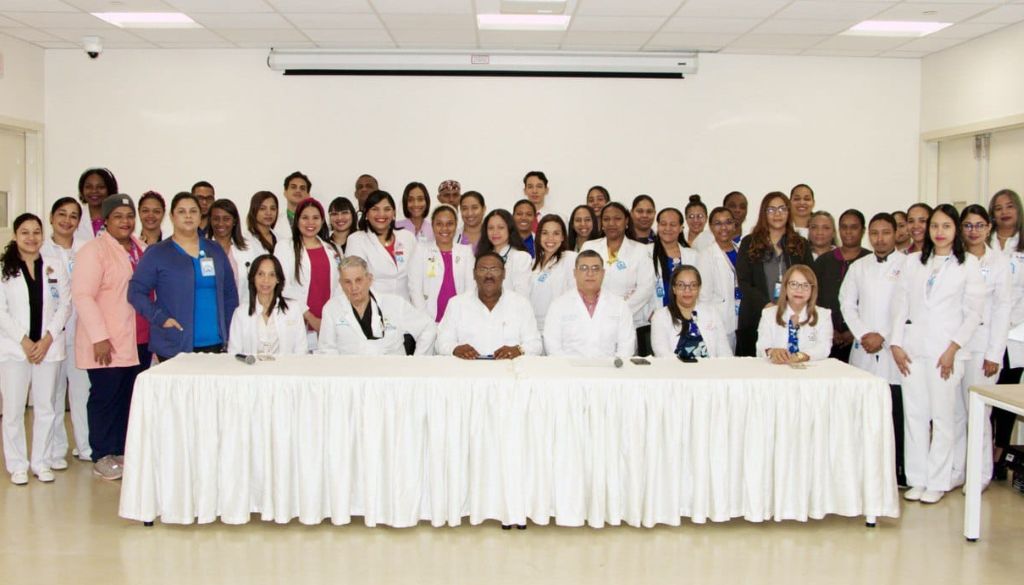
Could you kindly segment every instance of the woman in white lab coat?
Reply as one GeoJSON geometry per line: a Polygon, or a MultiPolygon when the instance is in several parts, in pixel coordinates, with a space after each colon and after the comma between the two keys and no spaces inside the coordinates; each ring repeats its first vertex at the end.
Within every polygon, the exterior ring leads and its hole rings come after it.
{"type": "Polygon", "coordinates": [[[368,196],[365,205],[365,213],[359,223],[360,231],[349,236],[346,255],[360,257],[365,260],[374,279],[376,290],[381,293],[395,294],[409,301],[408,271],[411,258],[416,248],[416,238],[409,230],[395,230],[395,201],[388,192],[377,190],[368,196]]]}
{"type": "Polygon", "coordinates": [[[246,223],[244,235],[248,248],[264,253],[274,254],[277,247],[278,237],[275,227],[278,220],[278,199],[271,191],[258,191],[251,196],[249,209],[246,218],[246,223]]]}
{"type": "Polygon", "coordinates": [[[238,306],[231,320],[228,349],[228,353],[258,356],[292,355],[309,353],[305,322],[301,310],[301,303],[295,302],[289,307],[288,300],[284,297],[285,277],[280,261],[271,254],[262,254],[252,261],[243,286],[248,290],[246,304],[238,306]]]}
{"type": "Polygon", "coordinates": [[[341,259],[340,254],[329,238],[323,207],[315,199],[309,198],[297,204],[291,239],[282,243],[276,254],[281,263],[283,274],[286,280],[285,297],[291,300],[297,309],[301,309],[307,328],[308,348],[313,351],[316,347],[323,307],[339,289],[338,278],[338,265],[341,259]]]}
{"type": "Polygon", "coordinates": [[[218,199],[211,205],[207,237],[217,242],[225,252],[235,277],[238,294],[238,307],[247,307],[249,303],[249,289],[247,285],[247,278],[253,259],[259,254],[259,250],[251,245],[242,235],[241,219],[237,208],[231,200],[225,199],[218,199]]]}
{"type": "Polygon", "coordinates": [[[670,278],[668,293],[669,304],[656,310],[652,318],[652,343],[654,355],[658,357],[675,356],[684,361],[694,361],[698,359],[732,356],[732,351],[728,341],[726,328],[716,308],[708,303],[699,302],[703,281],[699,270],[692,265],[684,264],[674,268],[670,278]]]}
{"type": "Polygon", "coordinates": [[[536,254],[532,267],[530,291],[529,295],[539,330],[543,331],[545,318],[551,303],[565,292],[575,287],[574,274],[574,265],[576,253],[567,249],[567,228],[559,215],[549,214],[543,217],[538,224],[536,254]]]}
{"type": "Polygon", "coordinates": [[[530,294],[532,258],[525,249],[520,236],[515,228],[513,219],[510,213],[503,209],[495,209],[488,213],[484,220],[483,225],[484,234],[477,248],[476,257],[489,252],[495,252],[503,259],[505,267],[505,275],[503,283],[503,290],[515,292],[527,298],[530,294]]]}
{"type": "Polygon", "coordinates": [[[473,275],[474,258],[470,245],[454,243],[457,220],[455,209],[445,204],[434,209],[431,218],[433,241],[418,245],[409,264],[408,274],[409,294],[412,305],[430,316],[436,322],[441,322],[449,301],[456,295],[472,290],[475,286],[473,275]]]}
{"type": "Polygon", "coordinates": [[[649,304],[655,285],[651,246],[625,237],[630,227],[630,214],[623,205],[617,202],[610,202],[602,210],[600,220],[604,237],[586,242],[580,250],[594,250],[604,259],[606,268],[601,291],[621,297],[628,303],[633,314],[634,326],[637,330],[637,354],[643,356],[651,356],[650,339],[650,317],[649,304]]]}
{"type": "Polygon", "coordinates": [[[26,213],[19,216],[13,223],[14,237],[0,257],[2,276],[0,280],[0,391],[3,395],[3,411],[2,430],[5,462],[13,484],[22,485],[27,483],[29,470],[42,482],[52,482],[55,478],[51,465],[54,435],[58,424],[63,424],[63,404],[58,408],[55,402],[57,378],[65,353],[64,329],[70,313],[70,283],[64,264],[60,258],[41,254],[43,239],[42,222],[36,215],[26,213]],[[33,397],[33,438],[30,460],[24,424],[25,406],[30,387],[33,397]]]}
{"type": "Polygon", "coordinates": [[[732,214],[726,207],[718,207],[712,210],[709,219],[709,230],[714,238],[714,244],[706,247],[699,252],[697,265],[703,280],[700,293],[700,301],[711,305],[717,310],[725,327],[731,355],[735,353],[736,331],[740,300],[740,290],[735,265],[737,259],[738,247],[733,237],[735,230],[735,222],[732,214]]]}
{"type": "Polygon", "coordinates": [[[797,264],[790,267],[783,276],[778,304],[763,308],[758,328],[757,355],[765,357],[775,364],[790,364],[827,359],[831,350],[833,330],[830,310],[816,306],[818,285],[815,274],[809,266],[797,264]]]}
{"type": "Polygon", "coordinates": [[[684,224],[683,213],[673,207],[667,207],[658,212],[656,221],[657,229],[652,247],[652,265],[656,277],[654,289],[649,310],[652,312],[669,305],[669,294],[670,280],[675,268],[682,265],[697,266],[698,254],[696,249],[690,247],[683,235],[683,228],[684,224]]]}
{"type": "MultiPolygon", "coordinates": [[[[956,407],[954,424],[957,435],[954,450],[954,485],[962,484],[966,477],[968,388],[973,385],[994,385],[1005,354],[1009,331],[1012,296],[1010,277],[1011,268],[1009,258],[1004,254],[986,245],[991,228],[990,217],[984,207],[974,204],[966,207],[960,214],[960,229],[966,252],[978,259],[985,286],[984,301],[980,323],[966,347],[962,348],[967,358],[956,407]]],[[[987,483],[992,478],[993,466],[992,457],[985,457],[982,462],[982,480],[987,483]]],[[[985,445],[992,444],[992,427],[990,418],[985,416],[985,445]]]]}
{"type": "Polygon", "coordinates": [[[934,209],[928,220],[928,229],[921,252],[909,255],[893,303],[893,335],[891,351],[901,373],[905,420],[905,449],[907,481],[911,488],[903,495],[908,501],[937,502],[955,485],[954,454],[956,437],[955,414],[960,384],[969,359],[968,352],[958,350],[967,347],[982,318],[985,287],[978,260],[965,252],[959,228],[959,214],[953,206],[943,203],[934,209]]]}

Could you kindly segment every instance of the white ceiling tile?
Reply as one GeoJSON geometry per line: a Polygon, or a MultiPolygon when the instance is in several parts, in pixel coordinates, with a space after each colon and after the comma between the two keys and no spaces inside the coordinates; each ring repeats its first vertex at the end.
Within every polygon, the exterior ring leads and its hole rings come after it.
{"type": "Polygon", "coordinates": [[[7,16],[25,25],[40,28],[58,28],[107,27],[114,28],[113,26],[100,19],[89,14],[82,13],[42,12],[27,12],[13,11],[3,13],[7,16]]]}
{"type": "Polygon", "coordinates": [[[891,58],[897,58],[918,59],[929,54],[927,51],[908,51],[897,50],[893,51],[889,51],[881,54],[880,57],[891,58]]]}
{"type": "Polygon", "coordinates": [[[381,29],[383,26],[379,17],[375,14],[315,13],[288,13],[283,16],[301,29],[381,29]]]}
{"type": "Polygon", "coordinates": [[[672,14],[683,4],[683,0],[630,0],[626,2],[619,0],[582,0],[577,10],[576,15],[595,16],[668,16],[672,14]]]}
{"type": "Polygon", "coordinates": [[[157,43],[160,48],[169,49],[204,49],[237,48],[237,45],[225,40],[214,40],[209,39],[205,40],[198,40],[190,42],[186,41],[178,42],[168,41],[157,43]]]}
{"type": "Polygon", "coordinates": [[[113,27],[104,28],[96,27],[88,27],[90,28],[58,29],[46,29],[47,31],[64,40],[81,44],[82,37],[87,36],[97,36],[101,37],[105,46],[112,42],[118,42],[129,43],[138,42],[144,40],[129,31],[113,27]]]}
{"type": "Polygon", "coordinates": [[[279,12],[322,13],[369,13],[373,12],[368,0],[265,0],[279,12]]]}
{"type": "Polygon", "coordinates": [[[742,18],[717,18],[695,17],[681,17],[677,16],[667,21],[661,31],[677,32],[714,33],[718,34],[729,33],[746,33],[762,22],[762,19],[742,18]]]}
{"type": "Polygon", "coordinates": [[[577,16],[572,19],[570,26],[570,31],[607,31],[630,32],[653,32],[659,29],[666,20],[661,17],[615,17],[593,16],[577,16]]]}
{"type": "Polygon", "coordinates": [[[826,49],[860,51],[870,51],[879,52],[893,49],[906,43],[907,39],[898,37],[853,36],[834,36],[827,39],[815,46],[814,49],[826,49]]]}
{"type": "Polygon", "coordinates": [[[764,48],[758,49],[735,47],[727,47],[719,52],[730,54],[766,55],[799,55],[803,51],[800,49],[772,49],[764,48]]]}
{"type": "Polygon", "coordinates": [[[800,55],[811,56],[840,57],[873,57],[878,55],[879,51],[873,50],[859,50],[827,49],[814,48],[803,51],[800,55]]]}
{"type": "Polygon", "coordinates": [[[0,15],[0,28],[15,28],[24,27],[24,24],[10,19],[0,15]]]}
{"type": "Polygon", "coordinates": [[[398,47],[402,49],[442,49],[446,50],[463,49],[477,49],[477,43],[475,39],[471,41],[439,41],[435,39],[426,39],[419,41],[399,42],[398,47]]]}
{"type": "Polygon", "coordinates": [[[949,39],[929,38],[928,37],[913,40],[898,47],[899,50],[936,52],[965,42],[965,39],[949,39]]]}
{"type": "Polygon", "coordinates": [[[134,33],[138,36],[144,39],[158,44],[167,43],[182,43],[189,44],[194,43],[223,41],[223,38],[206,29],[134,29],[134,33]]]}
{"type": "Polygon", "coordinates": [[[58,37],[49,33],[35,29],[26,27],[19,27],[9,28],[5,27],[0,29],[0,34],[5,34],[27,42],[50,41],[58,41],[63,40],[58,37]]]}
{"type": "Polygon", "coordinates": [[[293,25],[278,14],[270,13],[253,13],[249,14],[229,13],[198,13],[192,16],[196,22],[209,29],[292,29],[293,25]]]}
{"type": "Polygon", "coordinates": [[[854,20],[825,20],[789,19],[771,18],[756,28],[751,32],[762,34],[811,34],[830,35],[839,33],[848,29],[860,21],[854,20]]]}
{"type": "Polygon", "coordinates": [[[429,12],[435,14],[475,14],[472,0],[416,0],[371,0],[372,4],[380,14],[418,14],[424,12],[424,8],[428,8],[429,12]]]}
{"type": "Polygon", "coordinates": [[[585,46],[593,48],[601,47],[620,50],[628,49],[637,50],[650,39],[651,34],[644,32],[618,32],[596,31],[569,31],[563,39],[563,47],[568,46],[580,47],[585,46]]]}
{"type": "Polygon", "coordinates": [[[104,50],[127,49],[148,49],[159,48],[155,44],[140,40],[136,40],[132,41],[119,41],[104,43],[104,50]]]}
{"type": "Polygon", "coordinates": [[[944,22],[959,22],[970,18],[991,8],[993,4],[937,3],[932,2],[926,3],[918,3],[904,2],[873,17],[874,20],[890,20],[944,22]]]}
{"type": "Polygon", "coordinates": [[[397,48],[397,45],[389,38],[378,40],[354,41],[318,41],[316,44],[318,48],[333,49],[376,49],[383,48],[390,49],[397,48]]]}
{"type": "Polygon", "coordinates": [[[161,0],[61,0],[65,3],[86,12],[165,12],[174,11],[174,8],[161,0]]]}
{"type": "Polygon", "coordinates": [[[996,7],[995,9],[975,17],[968,22],[973,23],[992,23],[1009,24],[1024,21],[1024,3],[1013,4],[996,7]]]}
{"type": "Polygon", "coordinates": [[[456,30],[432,29],[424,28],[422,29],[391,29],[391,35],[399,45],[427,43],[431,46],[439,46],[449,42],[454,45],[463,46],[467,44],[476,45],[476,31],[462,29],[456,30]]]}
{"type": "Polygon", "coordinates": [[[339,43],[344,43],[348,42],[357,43],[371,43],[382,42],[393,43],[391,38],[384,29],[375,30],[365,29],[311,29],[304,31],[308,37],[319,44],[322,42],[339,43]]]}
{"type": "Polygon", "coordinates": [[[739,35],[733,34],[691,33],[667,32],[663,31],[654,36],[645,48],[650,49],[693,50],[703,50],[707,51],[720,49],[736,39],[739,35]]]}
{"type": "Polygon", "coordinates": [[[759,49],[805,49],[815,46],[826,38],[825,36],[811,35],[780,35],[758,34],[747,34],[730,44],[730,48],[759,49]]]}
{"type": "Polygon", "coordinates": [[[381,17],[386,27],[393,30],[398,29],[435,29],[458,30],[476,30],[476,18],[470,14],[382,14],[381,17]]]}
{"type": "Polygon", "coordinates": [[[215,32],[222,37],[234,43],[260,43],[269,45],[278,42],[310,42],[309,38],[296,29],[216,29],[215,32]]]}
{"type": "Polygon", "coordinates": [[[896,2],[889,1],[885,2],[846,2],[811,0],[798,0],[789,5],[775,16],[776,18],[793,19],[807,19],[840,20],[850,19],[859,21],[868,19],[894,6],[896,2]]]}
{"type": "Polygon", "coordinates": [[[276,41],[271,43],[251,42],[242,42],[234,43],[241,48],[249,48],[260,49],[267,48],[290,49],[311,49],[318,46],[311,41],[276,41]]]}
{"type": "Polygon", "coordinates": [[[33,43],[43,48],[50,49],[79,49],[78,45],[74,43],[66,41],[40,41],[33,43]]]}
{"type": "Polygon", "coordinates": [[[678,12],[677,16],[707,17],[714,18],[732,17],[737,18],[764,18],[770,16],[789,3],[789,0],[688,0],[678,12]]]}
{"type": "Polygon", "coordinates": [[[934,33],[930,34],[925,38],[949,38],[968,39],[987,34],[1005,26],[1004,24],[988,23],[975,23],[972,21],[962,24],[957,24],[934,33]]]}
{"type": "Polygon", "coordinates": [[[0,11],[28,11],[51,12],[74,12],[74,8],[58,0],[0,0],[0,11]]]}
{"type": "Polygon", "coordinates": [[[214,2],[207,0],[163,0],[179,10],[193,15],[212,12],[217,13],[257,13],[272,12],[273,8],[263,0],[218,0],[214,2]]]}
{"type": "Polygon", "coordinates": [[[532,49],[540,49],[557,48],[560,44],[565,33],[550,31],[502,31],[487,30],[479,32],[480,47],[509,48],[532,49]]]}

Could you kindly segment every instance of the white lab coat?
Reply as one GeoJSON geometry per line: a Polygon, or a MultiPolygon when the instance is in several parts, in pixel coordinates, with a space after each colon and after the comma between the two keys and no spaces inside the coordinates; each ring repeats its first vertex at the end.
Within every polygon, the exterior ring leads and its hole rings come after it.
{"type": "MultiPolygon", "coordinates": [[[[232,243],[229,253],[229,261],[233,261],[233,269],[238,293],[239,307],[248,307],[249,294],[248,285],[248,272],[254,259],[266,252],[258,240],[251,241],[246,240],[247,249],[243,250],[237,247],[232,243]]],[[[328,255],[330,258],[330,251],[328,255]]]]}
{"type": "MultiPolygon", "coordinates": [[[[309,292],[311,268],[308,252],[300,245],[301,263],[298,283],[295,278],[295,265],[296,261],[292,240],[279,241],[276,248],[275,255],[280,261],[286,282],[283,294],[291,306],[301,310],[300,314],[308,310],[307,301],[309,292]]],[[[321,242],[327,255],[330,273],[330,282],[331,298],[340,293],[339,270],[338,266],[341,258],[340,254],[334,247],[327,243],[321,242]]]]}
{"type": "Polygon", "coordinates": [[[576,286],[574,273],[576,253],[572,251],[563,251],[559,260],[553,264],[548,264],[531,272],[531,280],[529,296],[534,312],[539,330],[544,332],[545,319],[552,302],[567,291],[574,290],[576,286]]]}
{"type": "Polygon", "coordinates": [[[600,294],[592,317],[589,313],[578,290],[575,286],[555,299],[550,305],[543,333],[545,351],[548,356],[605,357],[630,357],[636,353],[636,334],[632,324],[632,313],[624,300],[612,295],[600,294]]]}
{"type": "MultiPolygon", "coordinates": [[[[713,246],[717,248],[717,244],[713,234],[711,232],[707,224],[704,229],[697,237],[691,247],[695,250],[699,252],[709,247],[713,246]]],[[[689,241],[689,230],[687,230],[687,241],[689,241]]]]}
{"type": "MultiPolygon", "coordinates": [[[[655,271],[654,287],[648,308],[651,314],[665,306],[665,298],[669,292],[665,289],[663,276],[655,271]]],[[[680,256],[680,265],[689,265],[697,267],[699,272],[698,261],[699,255],[696,249],[675,244],[678,248],[680,256]]],[[[652,270],[654,270],[653,257],[653,245],[652,248],[652,270]]],[[[658,271],[662,268],[659,266],[658,271]]]]}
{"type": "MultiPolygon", "coordinates": [[[[42,335],[50,333],[52,342],[43,362],[60,362],[66,358],[65,326],[71,313],[70,279],[64,263],[61,258],[40,252],[42,263],[42,273],[35,276],[42,279],[42,335]]],[[[11,361],[25,362],[27,360],[20,342],[29,332],[31,316],[28,291],[24,273],[20,270],[18,275],[0,282],[0,362],[11,361]]]]}
{"type": "Polygon", "coordinates": [[[633,312],[634,327],[646,326],[650,322],[649,302],[655,286],[655,277],[652,261],[652,247],[648,244],[643,244],[626,238],[621,245],[615,262],[609,262],[607,237],[585,242],[580,251],[593,250],[600,254],[605,263],[605,275],[601,290],[625,299],[633,312]]]}
{"type": "MultiPolygon", "coordinates": [[[[1010,330],[1017,330],[1013,337],[1024,338],[1024,312],[1024,252],[1016,252],[1015,241],[1012,247],[1009,241],[1003,252],[1009,260],[1009,278],[1011,291],[1010,296],[1011,307],[1009,319],[1010,330]]],[[[1010,338],[1007,343],[1007,351],[1010,368],[1024,367],[1024,341],[1010,338]]],[[[1011,241],[1018,237],[1014,236],[1011,241]]]]}
{"type": "MultiPolygon", "coordinates": [[[[712,304],[699,302],[695,308],[695,318],[710,358],[729,357],[733,356],[733,350],[729,343],[727,331],[718,312],[712,304]]],[[[681,327],[673,323],[672,317],[668,307],[662,307],[652,314],[652,349],[655,357],[670,357],[675,356],[675,349],[678,343],[681,332],[681,327]]]]}
{"type": "Polygon", "coordinates": [[[505,289],[493,310],[489,310],[479,299],[478,292],[474,290],[457,296],[450,301],[446,313],[439,326],[436,349],[438,355],[451,355],[457,346],[468,344],[482,355],[491,355],[502,346],[522,346],[525,355],[541,355],[543,347],[530,302],[526,297],[505,289]]]}
{"type": "MultiPolygon", "coordinates": [[[[816,307],[818,317],[816,325],[805,324],[799,327],[797,334],[799,351],[807,355],[810,360],[818,360],[827,359],[830,353],[832,345],[833,329],[830,310],[822,307],[816,307]]],[[[788,348],[788,324],[790,317],[794,314],[791,308],[787,307],[783,316],[784,325],[779,325],[776,320],[776,306],[771,306],[763,309],[758,328],[758,338],[756,346],[756,355],[765,357],[767,348],[788,348]]],[[[807,317],[806,307],[798,316],[797,322],[803,322],[807,317]]]]}
{"type": "Polygon", "coordinates": [[[726,254],[716,244],[702,249],[698,254],[697,266],[702,278],[702,284],[699,302],[711,304],[718,313],[726,330],[730,345],[734,350],[739,307],[739,302],[734,298],[738,282],[735,268],[726,254]]]}
{"type": "Polygon", "coordinates": [[[364,231],[355,232],[347,238],[346,256],[358,256],[366,261],[374,278],[374,290],[384,294],[395,294],[409,301],[408,268],[417,246],[415,236],[407,230],[396,230],[393,232],[395,257],[393,259],[375,233],[364,231]]]}
{"type": "MultiPolygon", "coordinates": [[[[438,297],[445,275],[445,265],[440,250],[434,241],[418,245],[410,260],[407,274],[410,300],[413,306],[429,315],[435,322],[439,321],[437,310],[438,297]]],[[[471,246],[455,243],[451,249],[454,282],[457,295],[474,290],[475,284],[473,274],[474,258],[471,246]]]]}
{"type": "Polygon", "coordinates": [[[532,277],[532,266],[533,258],[526,252],[514,249],[507,245],[501,251],[497,251],[504,260],[505,275],[503,282],[503,290],[515,292],[525,297],[529,297],[532,277]]]}
{"type": "Polygon", "coordinates": [[[841,286],[839,296],[841,311],[855,340],[851,349],[849,364],[885,379],[890,385],[900,385],[901,378],[890,349],[892,334],[891,306],[907,257],[901,252],[893,251],[884,262],[879,263],[874,253],[853,261],[841,286]],[[871,332],[878,333],[884,340],[882,349],[870,355],[860,344],[860,338],[871,332]]]}
{"type": "Polygon", "coordinates": [[[82,216],[73,237],[75,242],[77,242],[81,245],[83,245],[97,236],[93,233],[90,213],[87,204],[82,203],[82,216]]]}
{"type": "MultiPolygon", "coordinates": [[[[272,323],[276,331],[278,342],[278,350],[274,355],[300,355],[308,353],[307,332],[302,310],[298,303],[291,303],[287,312],[281,311],[279,306],[274,309],[272,323]]],[[[231,321],[228,348],[228,354],[258,355],[261,351],[259,340],[259,328],[263,309],[257,301],[254,313],[250,316],[248,302],[244,305],[240,305],[235,311],[231,321]]]]}
{"type": "Polygon", "coordinates": [[[979,260],[980,270],[985,285],[984,302],[981,314],[981,322],[968,343],[963,349],[972,354],[980,354],[984,359],[1001,365],[1006,346],[1010,322],[1011,300],[1010,260],[1007,256],[986,246],[985,253],[979,260]]]}
{"type": "Polygon", "coordinates": [[[374,292],[370,302],[371,324],[374,340],[366,337],[345,294],[334,296],[324,307],[317,354],[365,355],[405,355],[404,334],[411,334],[416,340],[415,355],[431,355],[437,333],[435,323],[423,312],[415,308],[405,299],[396,295],[374,292]]]}

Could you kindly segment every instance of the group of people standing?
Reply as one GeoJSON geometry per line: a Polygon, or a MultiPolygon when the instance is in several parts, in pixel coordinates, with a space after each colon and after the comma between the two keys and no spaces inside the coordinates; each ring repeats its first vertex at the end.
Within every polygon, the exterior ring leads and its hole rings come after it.
{"type": "MultiPolygon", "coordinates": [[[[754,227],[744,235],[748,199],[734,191],[712,210],[695,194],[682,207],[657,208],[651,196],[637,195],[628,209],[596,185],[567,217],[549,209],[547,176],[534,170],[523,178],[523,199],[506,209],[488,209],[484,196],[449,179],[438,186],[435,206],[424,183],[408,183],[398,203],[370,174],[358,177],[352,199],[337,196],[326,208],[313,196],[310,177],[295,171],[283,181],[283,202],[270,190],[253,194],[245,217],[206,180],[166,201],[151,190],[136,201],[120,192],[112,172],[89,168],[79,180],[79,198],[61,198],[51,207],[49,237],[40,218],[25,213],[14,221],[15,237],[3,253],[0,317],[5,458],[13,483],[27,484],[29,471],[45,483],[68,464],[62,408],[69,395],[76,457],[93,461],[98,476],[119,478],[134,377],[152,363],[185,352],[224,352],[265,356],[314,352],[333,354],[453,355],[465,359],[510,359],[524,354],[593,357],[674,356],[683,361],[729,356],[758,356],[780,365],[835,357],[883,377],[892,385],[899,476],[909,500],[935,501],[964,478],[967,385],[983,381],[1019,381],[1024,351],[1012,332],[1024,319],[1020,197],[1011,190],[999,191],[987,208],[914,205],[905,212],[875,214],[869,221],[853,208],[834,218],[814,208],[814,191],[804,184],[762,197],[754,227]],[[31,459],[25,444],[23,404],[31,387],[35,406],[31,459]],[[166,212],[174,229],[160,231],[166,212]],[[861,247],[866,232],[872,249],[861,247]]],[[[1006,444],[1014,418],[996,415],[996,444],[1006,444]]]]}

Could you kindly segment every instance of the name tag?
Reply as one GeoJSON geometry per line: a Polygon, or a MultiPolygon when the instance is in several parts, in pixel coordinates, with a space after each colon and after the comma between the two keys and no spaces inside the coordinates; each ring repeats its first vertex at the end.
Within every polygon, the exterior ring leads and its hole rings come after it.
{"type": "Polygon", "coordinates": [[[396,264],[404,264],[405,259],[404,252],[401,250],[396,250],[395,253],[395,258],[396,264]]]}
{"type": "Polygon", "coordinates": [[[818,340],[818,334],[816,329],[810,329],[808,332],[808,340],[811,342],[817,342],[818,340]]]}
{"type": "Polygon", "coordinates": [[[539,283],[543,283],[547,280],[549,276],[549,272],[548,271],[544,271],[538,276],[537,281],[539,283]]]}
{"type": "MultiPolygon", "coordinates": [[[[57,300],[59,299],[59,294],[57,286],[53,285],[52,284],[49,288],[49,289],[51,296],[52,299],[57,300]]],[[[50,281],[53,282],[57,282],[55,281],[50,281]]]]}
{"type": "Polygon", "coordinates": [[[204,257],[200,259],[200,263],[201,275],[204,277],[210,277],[215,276],[215,267],[213,259],[204,257]]]}
{"type": "Polygon", "coordinates": [[[628,267],[627,266],[625,262],[621,260],[617,260],[615,264],[615,268],[620,271],[624,270],[628,267]]]}

